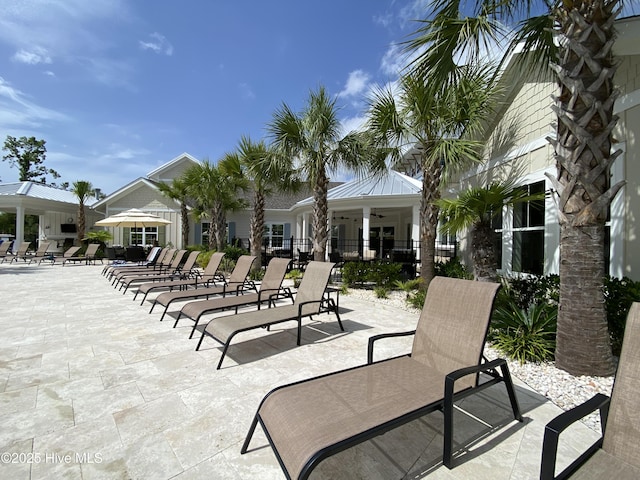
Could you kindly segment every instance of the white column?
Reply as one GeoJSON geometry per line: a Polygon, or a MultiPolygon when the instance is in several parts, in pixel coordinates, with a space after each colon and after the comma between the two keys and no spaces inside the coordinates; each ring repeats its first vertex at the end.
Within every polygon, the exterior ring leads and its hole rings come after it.
{"type": "Polygon", "coordinates": [[[302,240],[301,251],[309,252],[308,243],[308,226],[309,212],[305,212],[304,214],[303,212],[302,230],[301,237],[300,237],[302,240]]]}
{"type": "MultiPolygon", "coordinates": [[[[418,245],[420,244],[420,212],[419,205],[414,204],[412,208],[412,222],[411,237],[412,243],[411,248],[413,249],[417,242],[418,245]]],[[[420,259],[420,251],[422,250],[417,245],[416,250],[416,260],[420,259]]]]}
{"type": "Polygon", "coordinates": [[[13,246],[13,253],[17,252],[19,246],[24,240],[24,208],[20,205],[16,207],[16,235],[15,240],[13,246]]]}
{"type": "Polygon", "coordinates": [[[329,260],[329,253],[331,253],[332,227],[332,222],[333,212],[332,210],[328,210],[327,222],[328,238],[327,247],[325,253],[325,260],[329,260]]]}
{"type": "Polygon", "coordinates": [[[363,210],[363,221],[362,225],[363,235],[363,257],[366,250],[368,250],[370,246],[369,242],[371,241],[369,236],[370,232],[370,220],[371,208],[368,206],[364,206],[362,210],[363,210]]]}

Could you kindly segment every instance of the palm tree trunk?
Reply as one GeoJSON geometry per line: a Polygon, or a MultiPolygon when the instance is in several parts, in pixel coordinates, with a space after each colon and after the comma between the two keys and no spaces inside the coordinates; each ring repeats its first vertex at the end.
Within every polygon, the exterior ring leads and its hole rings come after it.
{"type": "Polygon", "coordinates": [[[77,233],[78,245],[81,245],[84,237],[86,226],[86,219],[85,215],[84,204],[81,199],[78,208],[78,228],[77,233]]]}
{"type": "Polygon", "coordinates": [[[609,177],[611,165],[618,154],[611,154],[612,133],[618,118],[612,114],[616,94],[612,81],[616,68],[611,50],[614,36],[613,23],[617,14],[613,12],[616,1],[591,0],[573,3],[571,7],[565,4],[557,13],[561,36],[559,62],[555,66],[561,93],[555,100],[554,111],[558,114],[557,139],[550,139],[555,148],[558,171],[558,178],[551,178],[558,193],[559,221],[561,229],[560,248],[560,302],[558,318],[556,365],[575,375],[610,375],[614,371],[603,298],[604,264],[604,227],[610,203],[622,184],[610,187],[609,177]]]}
{"type": "Polygon", "coordinates": [[[440,198],[440,190],[441,168],[439,164],[434,164],[423,170],[423,177],[420,216],[421,267],[420,274],[423,281],[422,288],[427,289],[431,281],[435,275],[435,265],[436,241],[439,210],[435,202],[440,198]]]}
{"type": "Polygon", "coordinates": [[[189,242],[189,221],[187,205],[185,202],[181,202],[181,215],[182,237],[182,248],[186,248],[189,242]]]}
{"type": "Polygon", "coordinates": [[[321,170],[318,174],[313,190],[314,199],[313,218],[313,227],[314,233],[313,244],[314,260],[324,262],[328,236],[327,228],[328,212],[327,190],[328,185],[328,181],[325,170],[321,170]]]}
{"type": "Polygon", "coordinates": [[[604,237],[604,226],[598,225],[587,227],[574,227],[565,224],[561,226],[560,259],[560,299],[555,357],[557,366],[577,375],[610,375],[614,373],[614,369],[607,325],[603,288],[603,280],[605,272],[603,251],[604,237]]]}
{"type": "Polygon", "coordinates": [[[478,223],[473,228],[471,234],[471,244],[474,278],[479,281],[495,281],[497,277],[497,259],[493,243],[493,231],[490,223],[478,223]]]}
{"type": "Polygon", "coordinates": [[[251,255],[256,257],[254,264],[254,269],[259,270],[262,266],[262,242],[264,226],[265,197],[262,191],[254,190],[254,204],[253,213],[250,222],[250,233],[251,255]]]}

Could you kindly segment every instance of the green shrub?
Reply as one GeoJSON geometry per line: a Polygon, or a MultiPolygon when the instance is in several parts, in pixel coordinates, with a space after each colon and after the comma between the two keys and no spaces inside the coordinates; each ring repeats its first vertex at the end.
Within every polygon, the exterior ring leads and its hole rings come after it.
{"type": "Polygon", "coordinates": [[[619,279],[608,276],[605,280],[605,287],[604,292],[609,332],[612,350],[615,355],[619,356],[622,343],[627,316],[632,303],[636,301],[640,301],[640,282],[636,282],[626,277],[619,279]]]}
{"type": "Polygon", "coordinates": [[[206,268],[215,250],[208,250],[210,251],[205,251],[200,254],[197,261],[198,265],[202,268],[206,268]]]}
{"type": "Polygon", "coordinates": [[[426,291],[422,289],[418,289],[407,297],[407,303],[414,308],[422,310],[426,297],[426,291]]]}
{"type": "Polygon", "coordinates": [[[362,286],[367,283],[372,283],[378,286],[386,286],[391,285],[400,278],[400,273],[402,265],[397,263],[379,262],[346,262],[342,269],[342,276],[343,282],[350,286],[362,286]]]}
{"type": "Polygon", "coordinates": [[[473,279],[472,273],[468,271],[466,267],[461,263],[458,257],[454,257],[446,262],[439,261],[435,262],[434,269],[436,276],[441,276],[453,278],[469,279],[473,279]]]}
{"type": "Polygon", "coordinates": [[[493,313],[492,318],[489,339],[493,346],[504,354],[523,363],[527,361],[539,362],[553,359],[555,348],[555,342],[558,310],[556,305],[545,302],[531,305],[526,308],[522,308],[512,299],[496,307],[493,313]]]}
{"type": "Polygon", "coordinates": [[[377,298],[383,299],[388,297],[388,290],[386,287],[382,286],[378,286],[374,288],[374,292],[377,298]]]}
{"type": "Polygon", "coordinates": [[[512,277],[507,279],[503,279],[503,290],[508,289],[511,296],[519,307],[525,309],[534,304],[543,303],[552,303],[557,304],[559,300],[559,284],[560,286],[559,276],[555,274],[545,276],[531,275],[519,277],[512,277]]]}
{"type": "Polygon", "coordinates": [[[230,245],[228,245],[222,250],[225,254],[225,259],[230,259],[236,262],[240,256],[244,255],[248,255],[249,253],[248,251],[242,248],[230,245]]]}
{"type": "Polygon", "coordinates": [[[297,269],[292,269],[287,273],[285,274],[285,278],[293,280],[294,286],[296,288],[298,288],[300,284],[301,280],[303,276],[303,272],[297,269]]]}
{"type": "Polygon", "coordinates": [[[264,278],[265,272],[265,270],[260,268],[254,268],[250,270],[249,276],[250,280],[256,281],[260,281],[264,278]]]}
{"type": "Polygon", "coordinates": [[[393,284],[394,288],[401,290],[409,294],[411,291],[419,289],[423,281],[421,277],[417,278],[404,281],[396,280],[393,284]]]}

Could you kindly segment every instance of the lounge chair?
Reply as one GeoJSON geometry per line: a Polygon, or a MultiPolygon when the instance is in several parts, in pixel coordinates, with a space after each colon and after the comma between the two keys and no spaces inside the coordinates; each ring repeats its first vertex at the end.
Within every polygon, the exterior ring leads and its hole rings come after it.
{"type": "Polygon", "coordinates": [[[225,296],[229,294],[235,295],[250,290],[257,290],[255,283],[246,280],[256,256],[243,255],[238,258],[235,266],[228,279],[224,279],[223,285],[177,291],[163,292],[156,297],[148,313],[152,313],[156,303],[165,307],[160,320],[162,321],[168,309],[173,302],[201,298],[207,298],[218,295],[225,296]]]}
{"type": "Polygon", "coordinates": [[[297,334],[297,345],[301,344],[302,319],[314,315],[325,312],[335,314],[341,330],[344,331],[337,307],[333,299],[325,297],[325,292],[334,263],[312,261],[308,264],[292,305],[275,306],[271,308],[239,313],[235,315],[218,318],[212,321],[204,328],[205,333],[224,345],[221,357],[217,366],[219,370],[221,366],[232,339],[239,333],[280,323],[294,320],[298,321],[297,334]]]}
{"type": "Polygon", "coordinates": [[[141,303],[142,306],[148,293],[154,290],[161,289],[171,289],[177,284],[174,282],[183,282],[188,281],[193,282],[199,275],[197,270],[196,263],[197,259],[200,254],[200,251],[191,251],[188,256],[177,275],[170,274],[158,277],[154,276],[151,276],[151,281],[140,284],[135,293],[133,299],[135,301],[139,293],[145,293],[141,303]]]}
{"type": "MultiPolygon", "coordinates": [[[[160,247],[152,247],[147,255],[145,260],[141,262],[127,263],[112,263],[107,265],[103,268],[102,273],[105,277],[111,270],[117,270],[121,268],[146,267],[153,266],[158,259],[162,252],[166,251],[166,248],[164,249],[160,247]]],[[[117,255],[114,249],[114,255],[117,260],[117,255]]]]}
{"type": "Polygon", "coordinates": [[[606,478],[620,480],[640,478],[640,416],[637,411],[638,399],[640,392],[640,377],[637,371],[640,360],[640,303],[633,303],[629,312],[626,324],[622,349],[611,397],[601,394],[597,394],[586,402],[560,415],[546,425],[543,444],[540,480],[572,478],[570,479],[599,479],[606,478]],[[557,451],[560,434],[572,424],[598,409],[600,413],[603,436],[560,473],[555,473],[557,451]]]}
{"type": "Polygon", "coordinates": [[[117,269],[114,270],[106,277],[111,281],[114,286],[118,283],[119,279],[127,275],[142,274],[152,274],[161,273],[169,268],[175,256],[177,249],[173,248],[167,248],[157,262],[153,265],[151,270],[148,266],[142,266],[138,267],[117,269]]]}
{"type": "MultiPolygon", "coordinates": [[[[482,364],[482,353],[493,304],[498,285],[493,283],[437,277],[431,281],[416,331],[377,335],[369,339],[368,364],[276,388],[264,397],[253,420],[240,453],[246,453],[259,421],[287,478],[306,479],[317,465],[326,458],[436,410],[444,410],[444,465],[451,469],[453,446],[453,402],[499,382],[505,382],[514,416],[518,421],[522,419],[506,362],[502,358],[482,364]],[[383,338],[414,335],[411,355],[373,362],[373,343],[383,338]],[[479,383],[479,372],[489,373],[489,379],[479,383]],[[502,375],[495,370],[499,367],[502,375]]],[[[346,471],[341,477],[349,478],[346,471]]]]}
{"type": "MultiPolygon", "coordinates": [[[[203,288],[215,285],[219,282],[224,285],[224,276],[217,271],[220,265],[221,261],[225,254],[220,252],[212,255],[206,267],[202,273],[196,270],[193,271],[193,276],[189,278],[184,279],[167,281],[162,283],[161,287],[167,289],[171,292],[177,289],[183,291],[192,288],[203,288]]],[[[134,297],[134,301],[139,293],[144,294],[140,304],[143,305],[149,293],[153,290],[160,288],[159,286],[153,283],[146,283],[139,286],[134,297]]]]}
{"type": "Polygon", "coordinates": [[[81,248],[80,246],[72,246],[66,250],[63,254],[62,257],[55,257],[55,255],[52,262],[52,266],[59,258],[62,258],[62,267],[69,258],[73,258],[77,255],[81,248]]]}
{"type": "Polygon", "coordinates": [[[169,267],[159,272],[149,272],[126,274],[120,277],[116,285],[116,287],[119,283],[119,290],[124,289],[123,294],[125,294],[131,284],[136,283],[142,283],[155,280],[158,281],[169,280],[181,275],[183,271],[183,265],[185,262],[185,257],[187,254],[187,250],[183,249],[177,251],[169,267]]]}
{"type": "MultiPolygon", "coordinates": [[[[11,262],[12,264],[14,260],[16,261],[20,259],[22,259],[26,262],[24,259],[26,256],[30,246],[30,242],[22,242],[18,248],[18,250],[12,255],[11,256],[11,262]]],[[[6,259],[3,259],[3,263],[4,261],[6,259]]]]}
{"type": "Polygon", "coordinates": [[[12,245],[12,241],[8,240],[3,241],[5,242],[0,243],[0,258],[2,258],[2,263],[7,256],[11,256],[10,252],[9,254],[9,249],[12,245]]]}
{"type": "Polygon", "coordinates": [[[29,264],[37,260],[39,264],[43,259],[52,260],[52,255],[47,253],[47,251],[50,246],[50,242],[41,241],[38,246],[37,250],[32,254],[25,254],[23,257],[23,261],[29,259],[29,264]]]}
{"type": "MultiPolygon", "coordinates": [[[[293,296],[289,287],[282,289],[282,283],[287,270],[291,261],[284,258],[273,258],[269,263],[259,288],[258,292],[230,296],[220,297],[209,300],[198,300],[189,302],[182,307],[178,315],[174,324],[174,328],[176,327],[180,318],[185,317],[195,321],[189,338],[193,337],[201,317],[206,314],[216,311],[234,308],[237,315],[239,307],[255,304],[259,310],[263,302],[274,300],[276,298],[290,298],[293,302],[293,296]]],[[[204,331],[196,348],[198,350],[206,334],[204,331]]]]}
{"type": "Polygon", "coordinates": [[[65,262],[70,262],[74,263],[79,262],[83,262],[88,265],[90,262],[94,262],[99,259],[102,263],[102,258],[98,258],[97,253],[100,245],[96,243],[89,243],[83,256],[76,256],[67,258],[65,262]]]}

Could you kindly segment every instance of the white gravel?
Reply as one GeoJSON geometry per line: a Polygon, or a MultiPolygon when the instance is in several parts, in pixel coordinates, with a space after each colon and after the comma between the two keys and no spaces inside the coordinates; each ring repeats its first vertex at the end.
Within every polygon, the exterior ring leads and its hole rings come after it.
{"type": "MultiPolygon", "coordinates": [[[[518,362],[509,360],[508,363],[511,374],[564,410],[569,409],[584,402],[597,393],[610,395],[613,384],[613,376],[605,377],[580,376],[576,377],[555,367],[554,362],[534,363],[526,363],[522,365],[518,362]]],[[[405,302],[406,292],[390,291],[387,298],[377,298],[373,291],[360,289],[349,289],[348,294],[355,297],[376,302],[382,302],[408,311],[419,312],[405,302]]],[[[595,413],[587,417],[582,421],[587,425],[595,430],[600,432],[600,424],[599,415],[595,413]]],[[[492,359],[503,355],[487,345],[484,352],[487,358],[492,359]]]]}

